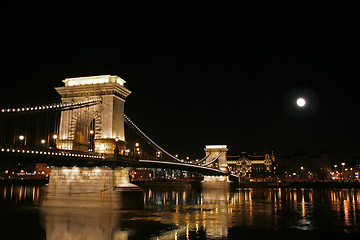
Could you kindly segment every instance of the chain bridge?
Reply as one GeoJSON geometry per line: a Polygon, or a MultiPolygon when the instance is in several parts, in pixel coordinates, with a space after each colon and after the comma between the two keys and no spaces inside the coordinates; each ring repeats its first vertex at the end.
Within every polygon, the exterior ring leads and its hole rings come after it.
{"type": "Polygon", "coordinates": [[[64,169],[67,174],[74,168],[93,169],[103,167],[114,170],[112,184],[122,182],[130,186],[129,180],[124,180],[127,173],[122,170],[130,167],[147,168],[176,169],[200,173],[206,176],[230,176],[226,161],[226,153],[227,149],[225,145],[213,146],[205,146],[205,158],[195,161],[188,161],[180,159],[173,155],[157,144],[136,125],[124,112],[125,99],[132,92],[125,87],[125,81],[117,76],[104,75],[90,77],[68,78],[63,81],[65,86],[54,88],[61,96],[61,101],[50,103],[34,105],[27,105],[0,109],[0,161],[18,161],[30,163],[39,162],[49,164],[52,168],[49,186],[55,185],[52,180],[60,181],[64,169]]]}

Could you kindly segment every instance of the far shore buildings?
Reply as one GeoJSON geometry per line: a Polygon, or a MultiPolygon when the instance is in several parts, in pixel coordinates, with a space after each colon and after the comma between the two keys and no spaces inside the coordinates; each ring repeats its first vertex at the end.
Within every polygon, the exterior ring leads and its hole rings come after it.
{"type": "Polygon", "coordinates": [[[251,155],[246,152],[241,152],[241,155],[231,156],[227,156],[227,161],[230,172],[237,175],[241,177],[256,178],[265,178],[274,177],[274,170],[276,169],[275,164],[275,156],[273,151],[271,154],[267,153],[263,155],[256,155],[258,154],[251,155]]]}
{"type": "MultiPolygon", "coordinates": [[[[331,170],[331,163],[329,155],[326,151],[322,151],[318,154],[311,154],[309,155],[303,151],[297,151],[292,154],[294,155],[286,156],[277,156],[276,159],[273,151],[270,153],[260,154],[249,154],[246,152],[241,152],[241,154],[227,157],[227,161],[230,172],[243,178],[256,180],[257,179],[264,180],[267,178],[272,178],[276,177],[282,180],[291,179],[292,181],[301,180],[312,180],[316,179],[320,180],[329,179],[331,170]]],[[[354,169],[356,164],[353,164],[354,169]]]]}
{"type": "Polygon", "coordinates": [[[329,177],[329,173],[331,169],[331,163],[329,155],[326,151],[320,151],[319,154],[308,154],[303,151],[296,151],[290,156],[282,156],[277,159],[278,167],[278,175],[283,178],[291,176],[295,176],[299,178],[310,179],[325,179],[329,177]]]}

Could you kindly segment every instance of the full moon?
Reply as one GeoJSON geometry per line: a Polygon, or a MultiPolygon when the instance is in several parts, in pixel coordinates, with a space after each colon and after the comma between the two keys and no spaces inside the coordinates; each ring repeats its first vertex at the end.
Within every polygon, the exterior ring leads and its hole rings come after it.
{"type": "Polygon", "coordinates": [[[296,104],[300,107],[304,107],[306,103],[305,99],[303,98],[298,98],[296,103],[298,103],[296,104]]]}

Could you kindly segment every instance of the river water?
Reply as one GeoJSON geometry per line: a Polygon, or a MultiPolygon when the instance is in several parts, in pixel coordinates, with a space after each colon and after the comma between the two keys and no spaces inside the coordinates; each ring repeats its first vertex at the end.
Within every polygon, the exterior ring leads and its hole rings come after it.
{"type": "Polygon", "coordinates": [[[172,190],[148,189],[144,190],[145,209],[128,211],[97,209],[45,208],[38,207],[40,191],[40,186],[0,185],[0,208],[1,214],[0,239],[92,239],[96,240],[109,239],[119,240],[136,239],[286,239],[360,239],[360,189],[315,189],[299,188],[295,189],[283,188],[248,188],[229,191],[210,190],[204,191],[188,189],[172,190]]]}

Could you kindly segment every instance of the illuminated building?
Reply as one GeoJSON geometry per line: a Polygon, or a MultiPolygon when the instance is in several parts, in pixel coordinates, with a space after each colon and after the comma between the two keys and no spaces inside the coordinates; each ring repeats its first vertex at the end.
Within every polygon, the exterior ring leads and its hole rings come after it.
{"type": "Polygon", "coordinates": [[[274,152],[271,153],[271,155],[267,153],[263,155],[256,155],[254,152],[254,155],[250,155],[242,151],[240,155],[232,156],[227,156],[227,162],[229,169],[232,173],[240,176],[241,177],[269,177],[269,174],[273,173],[275,159],[274,152]]]}

